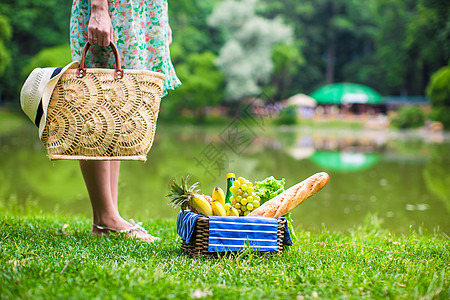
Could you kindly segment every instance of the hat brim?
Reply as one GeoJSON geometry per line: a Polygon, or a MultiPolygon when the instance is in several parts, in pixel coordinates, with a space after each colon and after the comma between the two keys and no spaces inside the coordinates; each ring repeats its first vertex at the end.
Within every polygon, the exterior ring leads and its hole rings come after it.
{"type": "MultiPolygon", "coordinates": [[[[42,139],[42,135],[46,125],[47,116],[47,112],[49,104],[53,91],[59,80],[62,75],[69,69],[77,68],[79,65],[79,61],[73,61],[64,67],[60,69],[59,73],[51,77],[49,81],[46,85],[42,94],[42,115],[41,119],[39,123],[39,138],[42,139]]],[[[57,70],[59,69],[55,69],[55,71],[57,70]]]]}

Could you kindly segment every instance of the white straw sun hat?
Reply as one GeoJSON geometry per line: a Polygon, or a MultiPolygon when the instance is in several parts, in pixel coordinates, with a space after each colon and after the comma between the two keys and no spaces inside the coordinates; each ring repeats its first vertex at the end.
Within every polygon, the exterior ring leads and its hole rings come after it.
{"type": "Polygon", "coordinates": [[[20,95],[20,100],[22,109],[27,116],[39,127],[39,138],[41,138],[46,124],[48,106],[54,89],[60,77],[69,69],[77,68],[79,64],[78,61],[73,61],[64,67],[56,68],[37,68],[33,70],[26,80],[22,88],[20,95]]]}

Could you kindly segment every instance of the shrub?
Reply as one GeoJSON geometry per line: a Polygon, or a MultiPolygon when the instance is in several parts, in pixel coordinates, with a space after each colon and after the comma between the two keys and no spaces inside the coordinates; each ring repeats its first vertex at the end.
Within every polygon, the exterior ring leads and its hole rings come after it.
{"type": "MultiPolygon", "coordinates": [[[[200,53],[192,53],[187,55],[184,62],[177,64],[176,71],[183,85],[172,92],[164,99],[164,111],[161,112],[171,117],[177,116],[182,108],[187,108],[194,111],[198,109],[201,120],[206,117],[202,114],[204,107],[209,106],[213,107],[217,106],[223,97],[224,74],[215,66],[216,55],[208,50],[200,53]]],[[[176,51],[179,47],[175,47],[176,51]]]]}
{"type": "Polygon", "coordinates": [[[9,64],[11,59],[11,54],[6,44],[11,38],[12,34],[12,29],[9,22],[8,18],[0,14],[0,74],[4,72],[6,68],[9,64]]]}
{"type": "Polygon", "coordinates": [[[27,76],[34,69],[40,67],[42,68],[47,67],[63,67],[72,61],[71,58],[70,48],[69,44],[63,44],[55,47],[46,48],[40,51],[32,58],[27,66],[23,70],[23,76],[27,76]]]}
{"type": "Polygon", "coordinates": [[[431,115],[430,116],[433,120],[442,122],[445,128],[450,129],[450,66],[445,66],[440,69],[433,74],[427,87],[426,92],[431,101],[432,107],[431,115]]]}
{"type": "Polygon", "coordinates": [[[281,110],[278,118],[276,121],[277,124],[282,125],[292,125],[297,124],[297,112],[295,107],[294,106],[290,106],[281,110]]]}
{"type": "Polygon", "coordinates": [[[425,119],[425,115],[421,108],[414,106],[405,106],[400,108],[396,117],[391,120],[391,123],[394,127],[402,129],[412,128],[416,128],[424,125],[425,119]]]}

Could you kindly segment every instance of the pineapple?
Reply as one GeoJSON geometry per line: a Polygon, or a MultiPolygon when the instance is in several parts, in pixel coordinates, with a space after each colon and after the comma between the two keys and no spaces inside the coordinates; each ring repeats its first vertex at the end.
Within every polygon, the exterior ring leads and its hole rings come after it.
{"type": "Polygon", "coordinates": [[[187,182],[188,180],[188,176],[185,178],[181,178],[181,182],[179,185],[175,180],[170,184],[170,188],[171,192],[165,196],[172,200],[168,203],[176,209],[179,205],[183,211],[188,207],[191,211],[196,212],[203,215],[208,217],[212,215],[212,210],[211,205],[204,195],[198,194],[198,181],[189,187],[187,182]]]}

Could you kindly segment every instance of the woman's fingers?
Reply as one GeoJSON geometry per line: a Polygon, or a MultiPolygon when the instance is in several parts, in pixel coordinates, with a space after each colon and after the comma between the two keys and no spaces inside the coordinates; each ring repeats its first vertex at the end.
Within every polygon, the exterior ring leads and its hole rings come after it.
{"type": "Polygon", "coordinates": [[[90,30],[88,30],[88,39],[89,43],[93,45],[108,46],[110,42],[110,39],[111,31],[105,31],[107,32],[98,29],[94,27],[90,30]]]}
{"type": "Polygon", "coordinates": [[[109,46],[110,42],[112,38],[112,27],[111,20],[108,14],[103,14],[99,16],[92,15],[89,21],[88,30],[88,40],[90,44],[104,46],[109,46]]]}
{"type": "MultiPolygon", "coordinates": [[[[107,38],[103,32],[102,32],[98,34],[98,38],[97,43],[98,45],[105,46],[104,44],[104,40],[108,38],[108,36],[107,38]]],[[[95,41],[95,36],[94,39],[95,41]]]]}
{"type": "Polygon", "coordinates": [[[99,45],[99,40],[98,35],[93,34],[92,33],[91,38],[88,39],[90,44],[93,45],[99,45]]]}
{"type": "Polygon", "coordinates": [[[95,38],[95,44],[94,42],[94,38],[92,29],[88,26],[88,42],[92,45],[96,44],[96,43],[98,39],[99,38],[95,38]]]}
{"type": "Polygon", "coordinates": [[[108,45],[105,46],[109,46],[109,44],[113,42],[113,29],[111,24],[110,31],[110,36],[109,40],[108,45]]]}

